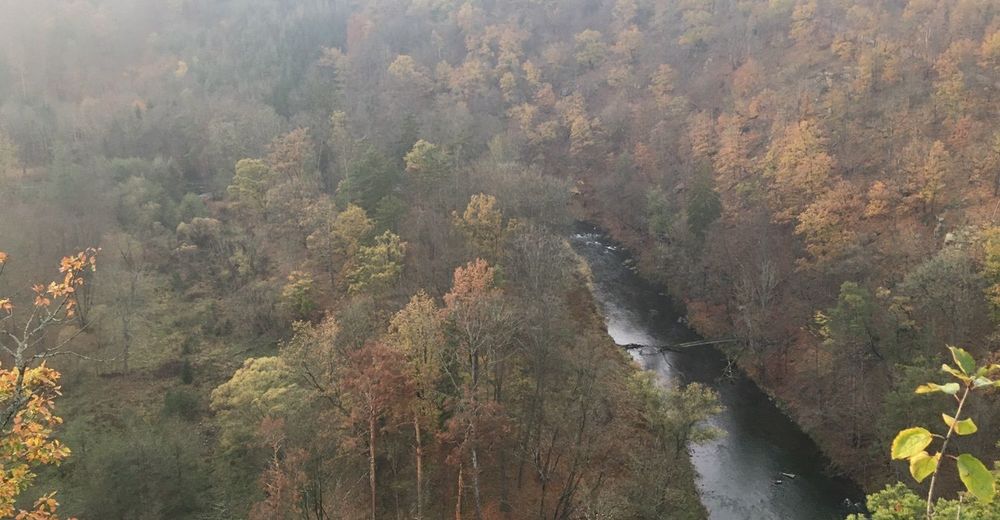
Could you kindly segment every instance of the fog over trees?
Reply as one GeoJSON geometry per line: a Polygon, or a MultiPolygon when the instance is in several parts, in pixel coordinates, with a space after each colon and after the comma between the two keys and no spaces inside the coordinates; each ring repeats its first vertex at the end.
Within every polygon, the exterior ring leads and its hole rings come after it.
{"type": "Polygon", "coordinates": [[[873,518],[1000,518],[995,492],[1000,433],[1000,5],[994,0],[369,0],[37,0],[4,0],[0,13],[0,518],[213,519],[567,519],[706,518],[688,448],[723,435],[710,421],[723,409],[710,386],[655,380],[609,339],[586,262],[567,241],[579,221],[593,223],[630,250],[643,277],[666,288],[699,335],[734,340],[718,348],[813,438],[835,472],[864,488],[873,518]]]}

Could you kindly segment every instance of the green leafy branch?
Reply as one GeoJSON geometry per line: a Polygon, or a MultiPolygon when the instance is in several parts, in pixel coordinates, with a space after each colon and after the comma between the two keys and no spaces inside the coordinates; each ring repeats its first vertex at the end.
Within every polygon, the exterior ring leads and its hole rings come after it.
{"type": "Polygon", "coordinates": [[[926,516],[929,520],[932,514],[934,489],[940,461],[943,457],[955,460],[960,478],[968,491],[983,503],[990,503],[996,494],[996,483],[993,475],[985,465],[973,455],[965,453],[955,456],[947,454],[948,444],[953,435],[961,436],[974,434],[978,429],[972,418],[962,418],[963,408],[971,392],[993,387],[1000,387],[1000,381],[995,381],[986,376],[1000,369],[999,365],[977,367],[974,359],[966,350],[949,345],[957,369],[947,364],[942,364],[942,371],[950,375],[958,381],[944,384],[927,383],[916,388],[916,394],[943,393],[955,398],[957,405],[954,415],[942,414],[942,419],[948,430],[944,436],[934,434],[922,427],[913,427],[900,431],[893,440],[891,454],[893,459],[909,461],[909,471],[918,484],[931,476],[926,505],[926,516]],[[936,438],[942,440],[940,450],[932,455],[925,450],[936,438]]]}

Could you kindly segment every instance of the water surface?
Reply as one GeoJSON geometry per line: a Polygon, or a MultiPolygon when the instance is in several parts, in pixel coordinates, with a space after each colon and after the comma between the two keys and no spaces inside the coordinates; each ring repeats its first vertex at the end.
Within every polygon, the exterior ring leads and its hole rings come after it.
{"type": "MultiPolygon", "coordinates": [[[[725,374],[726,359],[713,347],[698,347],[682,352],[631,352],[641,366],[656,373],[663,381],[671,383],[701,382],[718,391],[725,410],[711,421],[727,433],[722,439],[692,448],[692,460],[698,475],[699,492],[712,520],[746,520],[796,519],[811,520],[842,519],[849,512],[844,503],[845,497],[857,503],[862,495],[850,481],[830,477],[827,472],[828,464],[816,445],[762,393],[752,381],[738,373],[734,376],[725,374]],[[796,475],[792,479],[782,473],[796,475]]],[[[617,344],[663,345],[701,339],[678,320],[682,314],[661,289],[644,281],[634,272],[633,261],[626,251],[597,230],[582,225],[571,241],[575,250],[589,263],[594,279],[594,295],[605,318],[609,334],[617,344]]]]}

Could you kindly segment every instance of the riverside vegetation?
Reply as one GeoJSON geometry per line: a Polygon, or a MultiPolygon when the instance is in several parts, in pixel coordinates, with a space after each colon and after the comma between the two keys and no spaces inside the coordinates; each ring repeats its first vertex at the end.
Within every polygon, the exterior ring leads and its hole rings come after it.
{"type": "Polygon", "coordinates": [[[478,2],[455,0],[216,0],[42,0],[0,4],[0,326],[3,333],[0,517],[47,518],[56,514],[94,518],[671,518],[702,517],[683,440],[706,437],[714,396],[703,387],[658,388],[609,343],[589,297],[586,271],[564,242],[574,217],[597,222],[636,253],[642,273],[667,285],[703,336],[738,338],[725,353],[781,403],[845,473],[867,488],[876,518],[997,514],[983,483],[1000,453],[998,391],[975,380],[997,377],[954,360],[962,413],[950,409],[951,391],[916,395],[912,389],[936,377],[950,345],[964,345],[983,367],[998,364],[1000,309],[1000,132],[1000,8],[994,0],[581,0],[478,2]],[[941,411],[954,414],[935,454],[890,450],[899,430],[939,424],[941,411]],[[903,453],[921,477],[934,465],[932,491],[910,481],[903,453]],[[34,287],[67,254],[54,285],[34,287]]]}

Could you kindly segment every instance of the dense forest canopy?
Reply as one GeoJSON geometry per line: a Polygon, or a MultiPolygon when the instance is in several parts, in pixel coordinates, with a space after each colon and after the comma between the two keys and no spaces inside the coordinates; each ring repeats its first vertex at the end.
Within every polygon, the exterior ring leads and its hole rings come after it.
{"type": "MultiPolygon", "coordinates": [[[[912,393],[953,359],[944,345],[960,345],[987,368],[1000,360],[1000,4],[992,0],[515,0],[511,1],[343,0],[41,0],[0,2],[0,314],[4,331],[26,330],[17,349],[6,344],[2,367],[36,375],[25,388],[12,370],[0,383],[6,411],[29,390],[41,399],[28,410],[47,453],[26,466],[5,459],[2,470],[36,472],[0,494],[0,515],[49,513],[54,489],[61,513],[86,518],[688,518],[703,518],[684,444],[717,434],[702,422],[719,410],[712,391],[697,385],[664,389],[637,370],[607,339],[587,288],[589,272],[564,241],[575,219],[596,222],[637,253],[643,274],[666,284],[700,334],[739,339],[725,351],[817,440],[837,468],[871,491],[905,478],[907,466],[890,462],[888,447],[899,429],[938,422],[949,397],[912,393]],[[75,252],[63,290],[30,289],[35,282],[61,279],[56,260],[75,252]]],[[[988,388],[966,404],[981,433],[954,441],[986,462],[998,460],[998,392],[988,388]]],[[[871,501],[918,508],[907,488],[893,486],[871,501]]],[[[962,485],[954,470],[942,470],[939,492],[952,498],[962,485]]],[[[983,519],[997,510],[972,498],[983,519]]]]}

